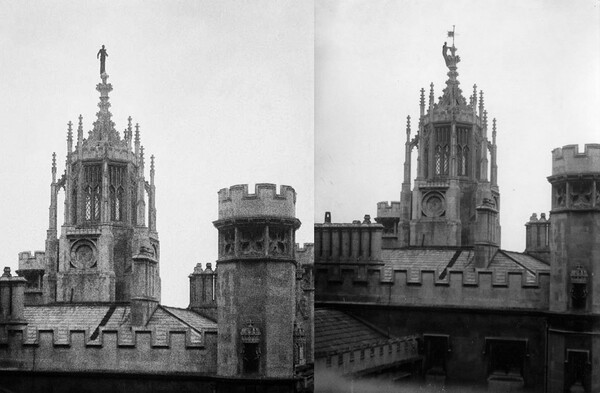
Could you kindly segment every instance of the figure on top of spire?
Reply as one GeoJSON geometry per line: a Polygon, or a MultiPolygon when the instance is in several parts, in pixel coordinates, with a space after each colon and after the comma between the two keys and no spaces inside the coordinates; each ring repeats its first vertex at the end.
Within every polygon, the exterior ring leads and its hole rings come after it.
{"type": "Polygon", "coordinates": [[[108,57],[108,55],[104,45],[102,45],[102,48],[98,51],[97,56],[97,60],[99,57],[100,61],[100,75],[106,73],[105,68],[106,57],[108,57]]]}

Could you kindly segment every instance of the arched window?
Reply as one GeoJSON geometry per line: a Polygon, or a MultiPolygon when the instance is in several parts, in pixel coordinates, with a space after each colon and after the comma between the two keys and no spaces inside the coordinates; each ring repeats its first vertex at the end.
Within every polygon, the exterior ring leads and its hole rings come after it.
{"type": "Polygon", "coordinates": [[[91,220],[92,218],[92,191],[90,186],[87,186],[85,190],[85,219],[87,220],[91,220]]]}
{"type": "Polygon", "coordinates": [[[76,225],[77,221],[77,208],[78,210],[77,201],[78,191],[77,182],[75,179],[72,183],[71,205],[71,223],[76,225]]]}
{"type": "MultiPolygon", "coordinates": [[[[424,153],[422,157],[423,162],[422,162],[424,170],[423,172],[423,174],[426,179],[429,175],[429,149],[427,145],[426,145],[424,149],[424,153]]],[[[424,143],[428,143],[427,141],[424,143]]]]}
{"type": "Polygon", "coordinates": [[[450,155],[449,146],[447,145],[444,146],[443,155],[443,174],[447,175],[449,172],[449,159],[450,155]]]}
{"type": "Polygon", "coordinates": [[[457,146],[457,150],[456,154],[457,160],[457,171],[459,176],[463,176],[464,175],[463,168],[463,155],[461,146],[457,146]]]}
{"type": "Polygon", "coordinates": [[[93,198],[93,212],[92,216],[94,221],[98,221],[100,220],[100,216],[101,194],[101,188],[102,187],[98,186],[94,189],[93,198]]]}
{"type": "Polygon", "coordinates": [[[469,165],[468,166],[469,160],[469,149],[466,145],[463,150],[462,169],[462,171],[463,175],[467,176],[468,175],[469,165]]]}
{"type": "Polygon", "coordinates": [[[442,160],[441,147],[438,145],[435,150],[435,174],[439,175],[440,174],[442,173],[442,160]]]}
{"type": "Polygon", "coordinates": [[[85,221],[100,221],[101,197],[102,167],[98,164],[93,165],[88,165],[84,167],[84,178],[85,182],[84,186],[85,208],[85,221]]]}
{"type": "Polygon", "coordinates": [[[124,166],[110,165],[109,168],[109,182],[110,186],[109,195],[110,205],[111,221],[123,221],[123,200],[125,177],[125,172],[126,168],[124,166]]]}

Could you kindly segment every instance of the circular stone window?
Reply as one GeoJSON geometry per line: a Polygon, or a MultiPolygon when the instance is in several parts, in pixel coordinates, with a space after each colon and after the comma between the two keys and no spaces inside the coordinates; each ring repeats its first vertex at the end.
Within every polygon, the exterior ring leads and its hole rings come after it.
{"type": "Polygon", "coordinates": [[[96,253],[94,244],[92,242],[85,240],[75,242],[71,249],[71,264],[73,267],[83,269],[95,267],[96,263],[96,253]]]}
{"type": "Polygon", "coordinates": [[[422,210],[424,215],[428,217],[439,217],[443,215],[445,211],[445,203],[444,196],[440,193],[436,192],[432,192],[425,195],[423,199],[422,210]]]}

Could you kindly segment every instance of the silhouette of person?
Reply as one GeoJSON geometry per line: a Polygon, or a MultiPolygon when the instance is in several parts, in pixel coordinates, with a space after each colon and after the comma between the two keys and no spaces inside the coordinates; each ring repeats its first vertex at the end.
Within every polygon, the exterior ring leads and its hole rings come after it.
{"type": "Polygon", "coordinates": [[[101,74],[105,73],[105,65],[106,57],[108,57],[108,55],[107,53],[104,45],[101,46],[103,47],[99,50],[97,54],[97,58],[100,58],[100,74],[103,75],[101,74]]]}

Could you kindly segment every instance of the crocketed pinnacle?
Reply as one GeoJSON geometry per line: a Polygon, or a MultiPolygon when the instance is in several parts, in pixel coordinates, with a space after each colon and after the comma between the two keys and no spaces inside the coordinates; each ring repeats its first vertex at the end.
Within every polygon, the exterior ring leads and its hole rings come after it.
{"type": "Polygon", "coordinates": [[[102,83],[97,84],[96,89],[100,94],[100,102],[98,103],[99,111],[97,114],[97,118],[93,125],[94,127],[91,133],[92,139],[99,141],[113,142],[119,140],[119,136],[114,127],[115,125],[111,119],[112,115],[110,111],[109,94],[113,89],[111,84],[107,83],[108,75],[104,72],[101,76],[102,83]]]}
{"type": "Polygon", "coordinates": [[[446,82],[446,86],[437,106],[455,108],[465,108],[467,105],[466,99],[463,97],[461,89],[459,87],[460,82],[458,80],[457,63],[460,62],[460,57],[456,54],[457,48],[453,46],[449,48],[444,42],[443,51],[443,55],[446,65],[450,71],[447,74],[449,78],[446,82]]]}

